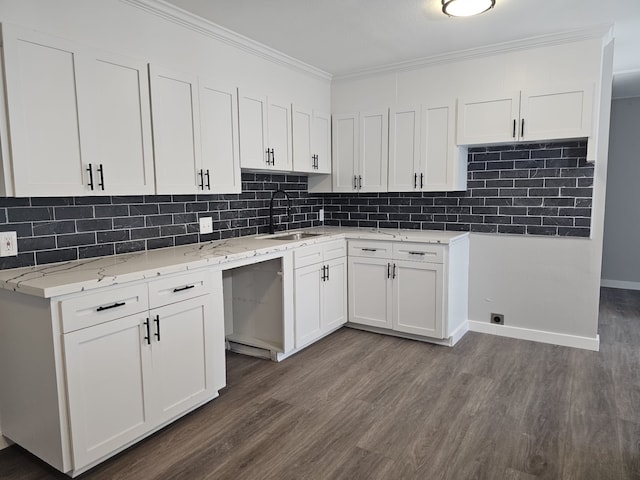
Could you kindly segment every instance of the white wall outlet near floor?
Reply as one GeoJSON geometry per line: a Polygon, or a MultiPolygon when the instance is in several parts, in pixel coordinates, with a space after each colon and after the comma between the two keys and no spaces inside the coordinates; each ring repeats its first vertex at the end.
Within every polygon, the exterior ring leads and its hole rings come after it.
{"type": "Polygon", "coordinates": [[[320,209],[319,212],[319,218],[318,218],[320,222],[324,222],[324,209],[320,209]]]}
{"type": "Polygon", "coordinates": [[[17,232],[0,232],[0,257],[17,256],[18,252],[17,241],[17,232]]]}
{"type": "Polygon", "coordinates": [[[200,232],[198,233],[203,234],[213,233],[213,226],[212,217],[203,217],[199,219],[200,232]]]}

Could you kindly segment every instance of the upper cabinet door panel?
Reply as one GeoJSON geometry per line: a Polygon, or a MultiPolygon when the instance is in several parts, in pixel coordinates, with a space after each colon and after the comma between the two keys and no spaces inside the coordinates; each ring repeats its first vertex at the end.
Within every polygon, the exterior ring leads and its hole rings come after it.
{"type": "Polygon", "coordinates": [[[92,129],[95,149],[92,161],[96,164],[102,164],[106,193],[120,195],[151,194],[155,191],[151,137],[151,124],[147,67],[146,63],[111,54],[95,53],[91,60],[91,106],[95,128],[92,129]]]}
{"type": "Polygon", "coordinates": [[[419,167],[420,155],[420,106],[414,106],[406,108],[395,108],[390,110],[389,141],[389,191],[395,192],[412,191],[420,189],[419,176],[421,172],[419,167]]]}
{"type": "Polygon", "coordinates": [[[453,106],[431,107],[424,106],[422,113],[423,117],[422,125],[424,165],[421,171],[424,175],[424,184],[422,176],[418,179],[421,189],[428,190],[445,190],[452,184],[452,172],[455,160],[452,155],[454,146],[454,131],[455,127],[453,106]]]}
{"type": "Polygon", "coordinates": [[[362,179],[358,178],[358,185],[361,192],[387,192],[388,152],[388,109],[360,113],[360,142],[359,175],[362,179]]]}
{"type": "Polygon", "coordinates": [[[231,86],[225,87],[201,79],[199,87],[202,152],[202,167],[205,171],[207,184],[213,193],[241,193],[241,179],[239,149],[237,100],[236,88],[231,86]]]}
{"type": "Polygon", "coordinates": [[[333,146],[333,166],[332,168],[333,192],[355,192],[357,188],[356,179],[356,172],[358,157],[359,140],[358,129],[358,114],[337,114],[333,116],[333,132],[332,136],[333,146]]]}
{"type": "Polygon", "coordinates": [[[312,156],[315,153],[312,153],[313,117],[312,111],[295,105],[292,107],[293,115],[293,169],[297,172],[315,172],[312,156]]]}
{"type": "Polygon", "coordinates": [[[313,111],[312,149],[312,153],[317,156],[316,163],[315,173],[331,173],[331,117],[329,114],[313,111]]]}
{"type": "Polygon", "coordinates": [[[510,94],[479,98],[460,99],[458,105],[458,120],[457,141],[459,145],[508,142],[517,140],[517,127],[519,116],[519,91],[510,94]]]}
{"type": "Polygon", "coordinates": [[[267,167],[266,138],[267,107],[265,95],[255,95],[240,89],[238,94],[239,96],[239,118],[240,140],[240,151],[241,167],[263,169],[267,167]]]}
{"type": "Polygon", "coordinates": [[[558,89],[551,92],[523,92],[521,98],[521,113],[520,136],[521,140],[532,141],[566,138],[580,138],[590,136],[592,128],[593,88],[581,86],[578,88],[558,89]]]}
{"type": "Polygon", "coordinates": [[[59,39],[3,23],[4,57],[7,101],[16,196],[79,195],[88,193],[85,181],[85,147],[83,143],[86,137],[81,130],[86,113],[85,96],[81,89],[87,82],[80,78],[86,71],[82,66],[77,46],[59,39]]]}
{"type": "Polygon", "coordinates": [[[197,193],[198,186],[197,173],[200,168],[200,157],[199,118],[197,100],[196,79],[192,76],[171,72],[151,65],[150,73],[151,81],[151,91],[157,194],[197,193]]]}
{"type": "Polygon", "coordinates": [[[286,102],[275,100],[269,97],[268,100],[268,112],[267,116],[268,134],[268,146],[272,149],[271,162],[271,167],[278,170],[292,170],[292,165],[291,112],[290,104],[286,102]]]}

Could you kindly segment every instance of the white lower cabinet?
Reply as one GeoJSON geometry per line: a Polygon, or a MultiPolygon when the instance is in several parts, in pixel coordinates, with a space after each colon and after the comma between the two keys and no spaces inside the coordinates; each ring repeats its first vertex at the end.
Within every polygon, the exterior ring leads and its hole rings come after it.
{"type": "Polygon", "coordinates": [[[324,335],[346,323],[347,319],[347,274],[346,245],[344,240],[323,245],[316,245],[299,249],[294,252],[295,268],[294,272],[295,306],[295,348],[301,348],[318,339],[324,335]]]}
{"type": "Polygon", "coordinates": [[[467,321],[468,249],[468,238],[464,237],[455,244],[444,245],[440,244],[400,242],[386,242],[359,240],[349,242],[349,323],[437,339],[443,339],[458,334],[458,329],[467,321]]]}

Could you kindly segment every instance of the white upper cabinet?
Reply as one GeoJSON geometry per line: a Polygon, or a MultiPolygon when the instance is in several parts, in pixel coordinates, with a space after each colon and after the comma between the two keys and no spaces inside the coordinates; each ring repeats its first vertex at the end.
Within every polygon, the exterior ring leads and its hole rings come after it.
{"type": "Polygon", "coordinates": [[[174,72],[152,65],[150,65],[150,76],[156,176],[156,188],[158,194],[184,194],[202,191],[203,173],[200,168],[201,158],[199,123],[199,112],[197,98],[197,76],[174,72]]]}
{"type": "Polygon", "coordinates": [[[200,127],[202,169],[204,169],[205,187],[216,193],[241,193],[241,178],[239,148],[238,123],[237,90],[234,86],[223,86],[200,78],[199,83],[200,127]]]}
{"type": "Polygon", "coordinates": [[[91,129],[94,138],[91,144],[95,151],[90,151],[91,164],[86,168],[91,168],[95,192],[122,195],[154,194],[155,190],[150,115],[148,74],[146,62],[106,53],[95,53],[90,57],[91,65],[90,104],[95,128],[91,129]]]}
{"type": "Polygon", "coordinates": [[[593,104],[593,87],[580,86],[572,88],[556,88],[538,92],[522,91],[499,95],[460,99],[458,105],[457,144],[467,145],[521,141],[535,141],[587,137],[591,135],[591,123],[593,104]]]}
{"type": "Polygon", "coordinates": [[[156,179],[156,189],[158,194],[223,193],[238,193],[241,188],[239,164],[238,122],[235,87],[224,87],[197,76],[169,71],[152,65],[150,69],[156,179]]]}
{"type": "Polygon", "coordinates": [[[388,113],[387,109],[383,109],[355,114],[333,115],[333,192],[382,192],[387,191],[388,147],[388,113]]]}
{"type": "Polygon", "coordinates": [[[266,170],[292,170],[292,143],[291,110],[289,103],[259,94],[253,94],[240,89],[239,94],[240,163],[242,168],[266,170]]]}
{"type": "Polygon", "coordinates": [[[88,178],[85,174],[85,166],[92,161],[88,159],[88,136],[84,133],[90,117],[87,108],[87,97],[81,90],[90,83],[83,75],[87,70],[81,66],[81,55],[77,46],[69,42],[6,24],[2,24],[7,109],[11,140],[3,139],[10,147],[13,176],[13,194],[17,196],[78,195],[88,194],[88,178]]]}
{"type": "Polygon", "coordinates": [[[297,172],[331,174],[331,122],[330,115],[292,105],[293,119],[293,170],[297,172]]]}
{"type": "Polygon", "coordinates": [[[391,108],[390,114],[389,139],[389,178],[388,191],[393,192],[416,191],[441,191],[462,190],[466,188],[466,157],[455,144],[455,112],[454,103],[391,108]]]}
{"type": "Polygon", "coordinates": [[[3,28],[6,99],[11,137],[11,164],[13,168],[13,188],[6,188],[6,193],[18,196],[33,196],[141,194],[154,192],[154,181],[147,73],[145,63],[118,55],[91,50],[72,43],[39,33],[4,24],[3,28]]]}

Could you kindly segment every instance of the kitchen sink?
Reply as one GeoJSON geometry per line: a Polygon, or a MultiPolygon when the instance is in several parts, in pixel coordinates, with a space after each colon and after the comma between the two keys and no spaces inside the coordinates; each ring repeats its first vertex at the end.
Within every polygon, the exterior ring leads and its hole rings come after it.
{"type": "Polygon", "coordinates": [[[290,232],[286,233],[274,234],[258,238],[262,239],[272,240],[287,241],[295,241],[315,237],[322,235],[321,233],[299,232],[290,232]]]}

